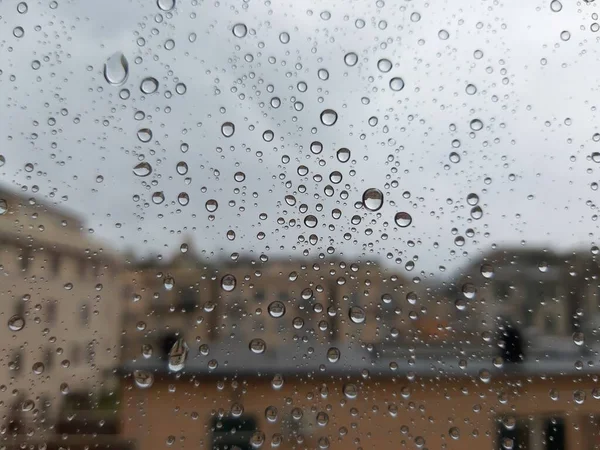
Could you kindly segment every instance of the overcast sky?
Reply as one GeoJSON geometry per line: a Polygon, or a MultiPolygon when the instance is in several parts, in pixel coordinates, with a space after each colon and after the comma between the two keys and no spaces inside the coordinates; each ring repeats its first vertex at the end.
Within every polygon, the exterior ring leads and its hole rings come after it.
{"type": "Polygon", "coordinates": [[[174,11],[162,12],[154,1],[105,0],[101,2],[75,1],[29,3],[26,14],[17,12],[17,2],[0,2],[0,135],[6,164],[0,168],[4,183],[14,188],[38,186],[40,195],[81,214],[97,236],[119,249],[132,249],[139,255],[176,253],[182,242],[190,242],[209,259],[232,253],[300,257],[306,249],[312,258],[331,247],[341,259],[370,258],[404,263],[418,256],[413,275],[422,272],[445,276],[493,247],[522,245],[566,250],[573,248],[587,250],[596,243],[596,192],[592,188],[599,169],[589,156],[600,148],[592,137],[598,130],[598,33],[593,31],[599,3],[565,2],[558,13],[545,1],[364,2],[360,1],[224,2],[177,0],[174,11]],[[104,62],[117,51],[128,59],[129,75],[123,86],[111,86],[103,77],[104,62]],[[385,195],[383,208],[376,212],[355,208],[367,188],[379,188],[385,195]],[[467,196],[476,192],[484,216],[472,221],[467,196]],[[160,83],[156,93],[145,95],[139,90],[142,79],[153,76],[160,83]],[[334,109],[339,117],[333,126],[324,126],[319,116],[324,109],[334,109]],[[405,229],[395,226],[394,214],[409,211],[413,223],[405,229]],[[154,168],[148,177],[137,177],[132,169],[143,160],[154,168]],[[152,141],[143,144],[136,135],[143,127],[152,130],[152,141]],[[224,121],[235,124],[235,133],[227,139],[220,131],[224,121]],[[337,162],[337,149],[351,149],[351,161],[337,162]],[[212,221],[204,205],[211,198],[219,202],[212,221]],[[237,23],[245,24],[248,34],[238,39],[231,30],[237,23]],[[398,76],[405,82],[402,91],[392,91],[389,81],[398,76]],[[316,228],[308,228],[303,221],[309,213],[319,219],[316,228]],[[386,73],[377,68],[380,59],[388,59],[394,66],[386,73]],[[316,156],[309,150],[312,141],[322,142],[323,152],[316,156]],[[359,59],[354,66],[345,65],[344,56],[352,51],[359,59]],[[329,180],[332,171],[340,171],[344,179],[337,185],[329,180]],[[189,194],[189,204],[181,207],[176,199],[181,192],[189,194]],[[313,234],[320,238],[316,246],[298,239],[313,234]],[[163,191],[165,202],[154,205],[152,194],[163,191]],[[176,172],[181,160],[189,166],[186,176],[176,172]],[[298,203],[289,207],[284,196],[294,194],[298,203]],[[469,124],[476,118],[484,127],[474,132],[469,124]],[[179,81],[188,88],[182,96],[175,92],[179,81]],[[355,227],[349,220],[357,213],[363,221],[355,227]],[[275,135],[270,143],[262,138],[267,129],[275,135]],[[235,172],[245,172],[244,182],[234,181],[235,172]],[[335,187],[333,197],[324,195],[326,185],[335,187]],[[132,93],[128,99],[118,97],[124,87],[132,93]],[[463,247],[455,245],[456,235],[466,238],[463,247]],[[318,70],[327,69],[328,80],[319,79],[318,70]],[[270,105],[273,96],[281,100],[279,109],[270,105]],[[299,165],[308,167],[308,175],[298,175],[299,165]],[[331,218],[334,207],[343,213],[339,219],[331,218]],[[133,118],[137,110],[146,114],[142,121],[133,118]],[[450,153],[457,152],[461,161],[451,162],[450,153]],[[235,240],[227,240],[227,230],[235,231],[235,240]],[[187,153],[181,152],[181,143],[190,144],[187,153]],[[164,48],[172,38],[174,49],[164,48]]]}

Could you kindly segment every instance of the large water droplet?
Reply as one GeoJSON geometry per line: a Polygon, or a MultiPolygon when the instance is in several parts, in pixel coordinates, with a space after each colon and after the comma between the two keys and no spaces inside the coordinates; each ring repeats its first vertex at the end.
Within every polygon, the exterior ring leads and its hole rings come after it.
{"type": "Polygon", "coordinates": [[[582,332],[574,332],[572,336],[574,344],[578,346],[582,346],[584,343],[584,333],[582,332]]]}
{"type": "Polygon", "coordinates": [[[232,136],[235,132],[235,125],[231,122],[224,122],[221,127],[221,131],[223,135],[224,136],[228,138],[232,136]]]}
{"type": "Polygon", "coordinates": [[[481,120],[477,119],[473,119],[470,123],[470,128],[474,131],[478,131],[482,129],[483,128],[483,124],[481,120]]]}
{"type": "Polygon", "coordinates": [[[19,331],[23,329],[25,325],[25,321],[24,320],[21,316],[15,315],[10,318],[8,322],[8,326],[11,331],[19,331]]]}
{"type": "Polygon", "coordinates": [[[45,368],[44,364],[41,362],[37,362],[33,364],[32,369],[35,375],[40,375],[44,372],[45,368]]]}
{"type": "Polygon", "coordinates": [[[152,166],[147,162],[142,162],[140,163],[134,167],[133,171],[136,176],[141,177],[145,177],[151,174],[152,172],[152,166]]]}
{"type": "Polygon", "coordinates": [[[174,0],[157,0],[157,6],[163,11],[168,11],[172,10],[175,6],[176,1],[174,0]]]}
{"type": "Polygon", "coordinates": [[[327,109],[321,112],[320,118],[322,123],[327,126],[333,126],[336,122],[338,117],[337,112],[332,109],[327,109]]]}
{"type": "Polygon", "coordinates": [[[344,57],[344,61],[347,66],[351,67],[357,64],[358,60],[358,58],[357,54],[353,52],[348,52],[344,57]]]}
{"type": "Polygon", "coordinates": [[[340,350],[339,349],[335,347],[331,347],[327,352],[327,358],[329,362],[334,363],[338,362],[340,358],[341,354],[340,350]]]}
{"type": "Polygon", "coordinates": [[[246,25],[242,23],[237,23],[239,24],[234,25],[232,31],[235,37],[242,38],[246,36],[248,30],[246,25]]]}
{"type": "Polygon", "coordinates": [[[356,385],[351,383],[350,383],[343,385],[343,391],[345,396],[349,399],[354,399],[357,397],[358,393],[358,389],[356,385]]]}
{"type": "Polygon", "coordinates": [[[558,0],[554,0],[550,3],[550,7],[553,12],[560,12],[562,9],[562,3],[558,0]]]}
{"type": "Polygon", "coordinates": [[[158,89],[159,84],[157,80],[153,77],[146,77],[148,78],[144,78],[140,84],[140,90],[145,94],[150,94],[155,93],[158,89]]]}
{"type": "Polygon", "coordinates": [[[407,212],[397,212],[394,218],[395,223],[400,227],[405,228],[403,227],[407,227],[412,224],[412,219],[411,215],[407,212]]]}
{"type": "Polygon", "coordinates": [[[369,188],[363,193],[362,200],[363,204],[368,210],[373,211],[378,211],[383,205],[383,201],[384,197],[382,192],[378,189],[374,188],[369,188]]]}
{"type": "Polygon", "coordinates": [[[135,384],[140,388],[144,389],[152,386],[154,379],[153,375],[151,372],[143,370],[134,370],[133,375],[135,384]]]}
{"type": "Polygon", "coordinates": [[[159,204],[163,203],[165,199],[164,194],[162,191],[158,191],[153,193],[152,198],[153,203],[158,204],[159,204]]]}
{"type": "Polygon", "coordinates": [[[143,128],[143,129],[138,130],[137,135],[138,139],[142,142],[145,143],[149,142],[152,138],[153,135],[151,130],[147,128],[143,128]]]}
{"type": "Polygon", "coordinates": [[[261,354],[265,352],[266,350],[266,345],[265,341],[259,338],[255,338],[250,341],[249,348],[253,353],[257,354],[261,354]]]}
{"type": "Polygon", "coordinates": [[[384,59],[380,59],[377,63],[377,67],[380,72],[384,73],[388,73],[392,68],[392,64],[390,60],[383,58],[384,59]]]}
{"type": "Polygon", "coordinates": [[[274,301],[268,305],[268,311],[271,317],[278,318],[282,317],[285,313],[286,312],[286,308],[283,302],[279,301],[274,301]]]}
{"type": "Polygon", "coordinates": [[[360,324],[364,322],[365,322],[366,316],[365,311],[361,308],[357,306],[352,306],[349,311],[349,317],[352,322],[356,324],[360,324]]]}
{"type": "Polygon", "coordinates": [[[404,82],[402,78],[398,77],[395,77],[390,80],[389,84],[390,88],[394,91],[401,91],[404,87],[404,82]]]}
{"type": "Polygon", "coordinates": [[[104,77],[108,83],[114,86],[118,86],[125,83],[129,74],[129,68],[128,61],[122,52],[116,52],[108,58],[104,65],[104,77]]]}
{"type": "Polygon", "coordinates": [[[217,201],[213,199],[210,199],[206,201],[205,206],[206,210],[210,212],[215,212],[218,208],[218,203],[217,201]]]}
{"type": "Polygon", "coordinates": [[[350,150],[347,148],[340,148],[337,152],[336,154],[338,161],[344,163],[350,160],[351,154],[350,150]]]}
{"type": "Polygon", "coordinates": [[[173,345],[169,353],[168,358],[168,366],[170,371],[177,372],[183,370],[187,357],[189,349],[186,342],[183,338],[178,338],[176,342],[173,345]]]}
{"type": "Polygon", "coordinates": [[[317,218],[313,215],[307,215],[304,219],[304,224],[309,228],[314,228],[317,226],[318,222],[317,218]]]}
{"type": "Polygon", "coordinates": [[[224,291],[229,292],[230,292],[234,290],[236,286],[236,281],[237,283],[235,276],[231,274],[227,274],[221,278],[221,286],[224,291]]]}

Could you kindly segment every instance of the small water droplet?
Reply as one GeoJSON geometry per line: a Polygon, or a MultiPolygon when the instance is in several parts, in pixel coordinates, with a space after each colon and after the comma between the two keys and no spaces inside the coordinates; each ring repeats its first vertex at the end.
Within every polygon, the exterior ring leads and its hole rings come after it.
{"type": "Polygon", "coordinates": [[[43,373],[45,369],[45,367],[43,363],[41,362],[37,362],[33,364],[32,369],[34,373],[34,374],[39,375],[43,373]]]}
{"type": "Polygon", "coordinates": [[[439,29],[438,35],[439,39],[443,40],[447,40],[449,37],[449,33],[447,30],[443,29],[441,29],[440,31],[439,29]]]}
{"type": "Polygon", "coordinates": [[[345,396],[349,399],[355,399],[358,395],[358,389],[356,385],[351,383],[348,383],[343,386],[343,391],[345,396]]]}
{"type": "Polygon", "coordinates": [[[584,333],[582,332],[574,332],[572,336],[574,344],[578,346],[582,346],[584,343],[584,333]]]}
{"type": "Polygon", "coordinates": [[[162,191],[157,191],[153,193],[152,198],[152,202],[155,204],[159,204],[163,203],[165,199],[164,194],[162,191]]]}
{"type": "Polygon", "coordinates": [[[553,12],[560,12],[562,9],[562,3],[558,0],[554,0],[550,3],[550,7],[553,12]]]}
{"type": "Polygon", "coordinates": [[[279,39],[282,44],[288,44],[290,41],[290,37],[289,33],[285,32],[281,32],[279,36],[279,39]]]}
{"type": "Polygon", "coordinates": [[[321,68],[323,69],[319,69],[317,74],[319,79],[325,81],[329,79],[329,73],[327,69],[321,68]]]}

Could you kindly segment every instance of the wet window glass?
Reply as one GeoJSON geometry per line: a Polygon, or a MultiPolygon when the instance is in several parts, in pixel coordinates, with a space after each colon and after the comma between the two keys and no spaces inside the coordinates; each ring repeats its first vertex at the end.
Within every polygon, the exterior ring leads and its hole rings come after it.
{"type": "Polygon", "coordinates": [[[358,1],[189,0],[0,1],[0,353],[0,448],[8,450],[103,449],[405,449],[600,450],[600,251],[597,202],[600,179],[599,75],[600,2],[592,0],[358,1]]]}

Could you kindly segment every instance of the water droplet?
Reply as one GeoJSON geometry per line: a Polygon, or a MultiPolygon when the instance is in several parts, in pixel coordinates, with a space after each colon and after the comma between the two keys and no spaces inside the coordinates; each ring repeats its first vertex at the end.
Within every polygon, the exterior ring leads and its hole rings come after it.
{"type": "Polygon", "coordinates": [[[239,403],[235,402],[231,407],[231,415],[236,418],[241,416],[242,415],[244,411],[244,406],[239,403]]]}
{"type": "Polygon", "coordinates": [[[322,153],[323,147],[322,143],[318,141],[315,141],[311,143],[310,148],[310,150],[314,155],[322,153]]]}
{"type": "Polygon", "coordinates": [[[384,73],[388,73],[392,68],[392,64],[390,60],[383,58],[377,62],[377,67],[380,72],[384,73]]]}
{"type": "Polygon", "coordinates": [[[15,315],[10,318],[8,322],[8,326],[11,331],[19,331],[23,329],[25,325],[25,322],[23,318],[17,315],[15,315]]]}
{"type": "Polygon", "coordinates": [[[284,44],[288,44],[290,41],[290,37],[289,33],[285,32],[281,32],[283,33],[280,33],[279,38],[280,42],[284,44]]]}
{"type": "Polygon", "coordinates": [[[39,375],[43,373],[45,369],[45,367],[43,363],[41,362],[37,362],[33,364],[32,369],[34,373],[34,374],[39,375]]]}
{"type": "Polygon", "coordinates": [[[480,206],[476,206],[472,208],[470,212],[471,217],[476,220],[480,219],[483,215],[483,211],[481,207],[480,206]]]}
{"type": "Polygon", "coordinates": [[[224,122],[221,127],[221,131],[223,135],[224,136],[228,138],[232,136],[235,132],[235,125],[231,122],[224,122]]]}
{"type": "Polygon", "coordinates": [[[189,349],[184,339],[180,337],[173,345],[170,350],[168,357],[168,366],[170,371],[177,372],[183,370],[187,357],[189,349]]]}
{"type": "Polygon", "coordinates": [[[189,202],[189,195],[185,192],[181,192],[178,196],[177,198],[178,202],[181,206],[186,206],[189,202]]]}
{"type": "Polygon", "coordinates": [[[284,383],[284,379],[282,375],[280,374],[275,374],[271,382],[273,389],[278,390],[282,388],[284,383]]]}
{"type": "Polygon", "coordinates": [[[268,305],[268,311],[271,317],[278,318],[282,317],[285,313],[286,312],[286,308],[283,302],[279,301],[274,301],[268,305]]]}
{"type": "Polygon", "coordinates": [[[152,345],[148,344],[142,344],[141,351],[142,355],[145,359],[149,359],[153,354],[153,349],[152,345]]]}
{"type": "Polygon", "coordinates": [[[412,14],[411,12],[410,20],[415,23],[420,21],[421,20],[421,16],[419,12],[413,12],[412,14]]]}
{"type": "Polygon", "coordinates": [[[449,38],[449,34],[447,30],[443,29],[441,29],[440,31],[439,29],[438,35],[439,39],[443,40],[447,40],[449,38]]]}
{"type": "Polygon", "coordinates": [[[570,39],[571,35],[569,31],[565,30],[560,33],[560,36],[561,40],[566,41],[568,41],[570,39]]]}
{"type": "Polygon", "coordinates": [[[579,405],[584,403],[586,398],[586,395],[584,391],[580,390],[576,390],[573,394],[573,398],[575,402],[575,403],[579,404],[579,405]]]}
{"type": "Polygon", "coordinates": [[[365,322],[366,316],[365,311],[361,308],[357,306],[352,306],[349,311],[349,317],[352,322],[356,324],[360,324],[365,322]]]}
{"type": "Polygon", "coordinates": [[[407,212],[397,212],[394,218],[395,223],[400,227],[404,228],[410,226],[412,222],[412,218],[410,214],[407,212]]]}
{"type": "Polygon", "coordinates": [[[18,26],[13,29],[13,36],[17,38],[21,38],[23,37],[25,33],[23,27],[19,26],[18,26]]]}
{"type": "Polygon", "coordinates": [[[377,211],[383,206],[383,202],[384,198],[383,193],[379,189],[373,188],[368,188],[363,194],[362,198],[362,202],[366,209],[373,211],[377,211]]]}
{"type": "Polygon", "coordinates": [[[394,91],[401,91],[404,87],[404,82],[402,78],[398,77],[395,77],[390,80],[389,84],[390,88],[394,91]]]}
{"type": "Polygon", "coordinates": [[[145,143],[149,142],[152,138],[153,135],[151,130],[147,128],[143,128],[143,129],[138,130],[137,135],[138,139],[142,142],[145,143]]]}
{"type": "Polygon", "coordinates": [[[246,178],[245,173],[240,171],[241,172],[236,172],[234,175],[234,180],[237,182],[243,182],[245,179],[246,178]]]}
{"type": "Polygon", "coordinates": [[[334,363],[338,362],[340,358],[341,354],[340,350],[339,349],[335,347],[331,347],[327,352],[327,358],[329,362],[334,363]]]}
{"type": "Polygon", "coordinates": [[[450,162],[455,163],[455,164],[459,162],[460,162],[460,156],[459,154],[455,152],[451,152],[449,156],[449,158],[450,162]]]}
{"type": "Polygon", "coordinates": [[[317,75],[318,73],[318,78],[324,81],[329,79],[329,72],[326,70],[328,69],[319,69],[317,75]]]}
{"type": "Polygon", "coordinates": [[[558,0],[554,0],[550,3],[550,7],[553,12],[560,12],[562,9],[562,3],[558,0]]]}
{"type": "Polygon", "coordinates": [[[452,439],[457,440],[460,438],[460,432],[458,428],[457,427],[453,427],[449,429],[449,434],[452,439]]]}
{"type": "Polygon", "coordinates": [[[148,388],[152,386],[154,379],[153,375],[151,372],[143,370],[135,370],[133,373],[134,383],[135,381],[136,386],[142,389],[148,388]]]}
{"type": "Polygon", "coordinates": [[[265,436],[263,432],[259,431],[255,431],[250,438],[250,444],[252,448],[261,448],[265,441],[265,436]]]}
{"type": "Polygon", "coordinates": [[[157,0],[157,6],[163,11],[171,11],[175,6],[176,1],[174,0],[157,0]]]}
{"type": "Polygon", "coordinates": [[[317,226],[318,222],[317,218],[313,215],[307,215],[304,219],[304,224],[309,228],[314,228],[317,226]]]}
{"type": "Polygon", "coordinates": [[[208,212],[215,212],[218,208],[218,203],[217,201],[213,199],[206,200],[205,207],[208,212]]]}
{"type": "Polygon", "coordinates": [[[488,264],[485,264],[481,265],[480,271],[483,277],[489,279],[493,278],[494,274],[494,269],[492,265],[488,264]]]}
{"type": "Polygon", "coordinates": [[[240,38],[242,38],[246,36],[248,31],[246,25],[242,23],[237,23],[239,24],[234,25],[232,31],[235,37],[240,38]]]}
{"type": "Polygon", "coordinates": [[[140,163],[134,167],[133,171],[136,176],[141,177],[145,177],[151,174],[152,172],[152,167],[149,163],[145,162],[140,163]]]}
{"type": "Polygon", "coordinates": [[[473,84],[468,84],[465,89],[465,92],[469,95],[474,95],[477,91],[477,89],[475,85],[473,84]]]}
{"type": "Polygon", "coordinates": [[[482,382],[487,383],[489,383],[491,379],[491,373],[486,369],[481,369],[479,372],[479,378],[482,382]]]}
{"type": "Polygon", "coordinates": [[[152,198],[152,202],[155,204],[159,204],[163,203],[165,199],[164,194],[162,191],[157,191],[153,193],[152,198]]]}
{"type": "Polygon", "coordinates": [[[338,117],[337,112],[332,109],[325,109],[325,110],[321,112],[320,118],[322,123],[327,126],[331,126],[335,124],[337,120],[338,117]]]}
{"type": "Polygon", "coordinates": [[[176,170],[179,175],[183,175],[187,174],[188,170],[188,166],[186,162],[182,161],[181,160],[178,164],[177,163],[176,170]]]}
{"type": "Polygon", "coordinates": [[[278,415],[278,411],[276,407],[272,406],[268,406],[265,410],[265,417],[267,421],[271,423],[275,423],[277,421],[278,415]]]}
{"type": "Polygon", "coordinates": [[[347,66],[352,67],[356,65],[358,61],[358,57],[356,53],[352,52],[348,52],[344,57],[344,61],[347,66]]]}
{"type": "Polygon", "coordinates": [[[140,90],[145,94],[151,94],[156,92],[158,88],[159,84],[157,80],[155,78],[151,77],[146,77],[148,78],[144,78],[140,84],[140,90]]]}
{"type": "Polygon", "coordinates": [[[584,333],[582,332],[574,332],[572,336],[574,344],[578,346],[582,346],[584,343],[584,333]]]}
{"type": "Polygon", "coordinates": [[[18,13],[23,14],[27,13],[28,9],[28,6],[26,2],[19,2],[17,6],[17,9],[18,13]]]}
{"type": "Polygon", "coordinates": [[[227,274],[221,278],[221,286],[224,291],[229,292],[233,291],[235,289],[237,281],[233,274],[227,274]]]}
{"type": "Polygon", "coordinates": [[[329,421],[329,417],[327,413],[323,411],[322,411],[317,414],[316,419],[317,424],[322,427],[326,426],[329,421]]]}
{"type": "Polygon", "coordinates": [[[479,131],[483,128],[483,124],[481,120],[477,119],[473,119],[470,123],[470,128],[474,131],[479,131]]]}
{"type": "Polygon", "coordinates": [[[108,58],[104,65],[104,77],[108,83],[114,86],[118,86],[125,83],[129,74],[129,67],[128,62],[124,54],[120,52],[116,52],[108,58]]]}
{"type": "Polygon", "coordinates": [[[355,399],[358,395],[358,389],[356,385],[351,383],[348,383],[343,386],[343,391],[345,396],[349,399],[355,399]]]}
{"type": "Polygon", "coordinates": [[[474,193],[470,193],[467,197],[467,202],[470,206],[474,206],[478,204],[479,200],[479,199],[478,195],[474,193]]]}
{"type": "Polygon", "coordinates": [[[338,161],[344,163],[350,160],[351,154],[350,150],[347,148],[340,148],[337,152],[336,154],[338,161]]]}
{"type": "Polygon", "coordinates": [[[265,352],[266,350],[266,345],[265,341],[259,338],[256,338],[251,340],[249,344],[249,348],[253,353],[257,354],[261,354],[265,352]]]}

